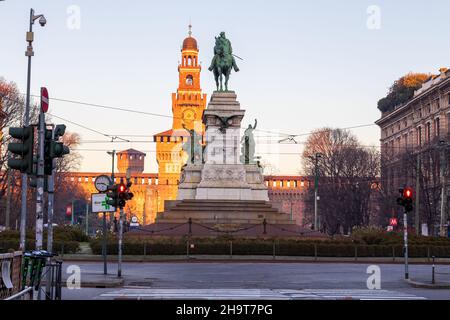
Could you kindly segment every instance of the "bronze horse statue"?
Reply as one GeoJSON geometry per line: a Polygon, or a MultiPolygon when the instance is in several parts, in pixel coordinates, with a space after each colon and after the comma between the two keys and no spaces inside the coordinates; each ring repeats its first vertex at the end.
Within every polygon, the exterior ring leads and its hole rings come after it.
{"type": "Polygon", "coordinates": [[[216,39],[216,43],[214,49],[215,56],[208,70],[213,71],[216,83],[217,91],[223,91],[223,83],[225,86],[225,91],[228,91],[228,83],[231,72],[234,67],[235,72],[238,72],[239,70],[234,59],[232,52],[231,44],[229,40],[225,38],[225,34],[222,32],[220,36],[216,39]],[[223,79],[225,76],[225,84],[223,79]]]}

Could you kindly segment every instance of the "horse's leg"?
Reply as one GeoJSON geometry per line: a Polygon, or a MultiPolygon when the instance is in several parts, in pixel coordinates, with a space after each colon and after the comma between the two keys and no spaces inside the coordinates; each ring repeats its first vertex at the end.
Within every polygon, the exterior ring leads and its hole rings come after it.
{"type": "Polygon", "coordinates": [[[214,69],[214,73],[216,85],[217,91],[219,91],[219,76],[218,72],[214,69]]]}
{"type": "Polygon", "coordinates": [[[228,91],[228,83],[231,70],[231,68],[228,68],[228,69],[225,75],[225,90],[228,91]]]}
{"type": "Polygon", "coordinates": [[[220,79],[220,91],[223,91],[223,76],[222,71],[220,67],[218,67],[218,72],[220,79]]]}

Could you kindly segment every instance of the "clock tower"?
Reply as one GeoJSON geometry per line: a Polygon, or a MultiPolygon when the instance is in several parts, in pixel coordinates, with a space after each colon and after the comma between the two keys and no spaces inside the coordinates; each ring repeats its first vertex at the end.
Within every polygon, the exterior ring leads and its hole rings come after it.
{"type": "Polygon", "coordinates": [[[206,107],[206,95],[201,92],[200,80],[201,66],[198,59],[199,50],[196,39],[192,35],[192,27],[190,24],[189,29],[188,37],[184,39],[181,50],[181,61],[178,66],[179,78],[179,82],[177,92],[172,94],[172,108],[173,118],[172,129],[166,131],[153,136],[156,143],[156,156],[158,164],[158,194],[153,195],[157,198],[157,211],[161,213],[164,209],[164,200],[176,200],[181,169],[188,159],[188,155],[183,150],[183,143],[187,143],[190,135],[185,129],[191,130],[194,129],[199,135],[204,136],[205,129],[202,120],[202,114],[206,107]]]}

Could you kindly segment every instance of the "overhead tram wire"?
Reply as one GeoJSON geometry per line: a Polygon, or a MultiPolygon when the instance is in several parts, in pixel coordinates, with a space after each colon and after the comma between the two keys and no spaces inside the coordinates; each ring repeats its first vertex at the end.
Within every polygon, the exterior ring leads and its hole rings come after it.
{"type": "MultiPolygon", "coordinates": [[[[114,135],[110,135],[99,131],[80,124],[66,119],[56,115],[49,112],[45,113],[53,117],[72,124],[87,130],[112,139],[112,141],[118,139],[122,140],[124,142],[131,142],[127,139],[121,138],[120,136],[114,135]]],[[[12,99],[9,98],[4,95],[2,95],[2,97],[16,103],[23,104],[23,102],[18,100],[12,99]]],[[[39,109],[39,106],[35,105],[30,106],[35,109],[39,109]]],[[[36,97],[35,95],[31,95],[31,96],[36,97]]],[[[107,141],[110,142],[112,142],[111,141],[107,141]]]]}
{"type": "MultiPolygon", "coordinates": [[[[68,99],[58,98],[48,98],[51,100],[81,105],[98,108],[127,112],[146,115],[158,117],[162,117],[172,119],[182,119],[181,117],[177,117],[170,115],[149,112],[143,111],[122,107],[116,107],[105,105],[85,102],[68,99]]],[[[313,133],[327,132],[328,130],[318,131],[314,132],[314,131],[306,133],[296,134],[295,135],[267,130],[259,129],[255,129],[255,131],[260,132],[268,133],[278,135],[276,136],[297,137],[310,135],[313,133]]],[[[370,124],[366,124],[347,127],[341,128],[339,129],[347,130],[359,128],[372,126],[376,126],[376,124],[372,123],[370,124]]],[[[35,95],[30,95],[37,98],[41,96],[35,95]]],[[[241,127],[242,129],[246,129],[245,127],[241,127]]]]}
{"type": "MultiPolygon", "coordinates": [[[[87,106],[112,110],[127,112],[141,114],[153,116],[158,117],[170,118],[170,119],[174,118],[173,116],[169,115],[160,114],[131,109],[127,108],[110,106],[91,103],[72,100],[57,98],[50,98],[50,100],[54,100],[56,101],[69,103],[87,106]]],[[[35,97],[37,96],[35,95],[31,95],[35,97]]]]}

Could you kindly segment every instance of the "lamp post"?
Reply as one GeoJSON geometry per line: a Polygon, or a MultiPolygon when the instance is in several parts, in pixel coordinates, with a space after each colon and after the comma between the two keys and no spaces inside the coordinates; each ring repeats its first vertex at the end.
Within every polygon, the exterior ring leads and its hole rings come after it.
{"type": "Polygon", "coordinates": [[[318,159],[322,157],[322,153],[316,153],[314,159],[313,157],[314,163],[314,172],[315,176],[314,187],[314,230],[317,231],[319,230],[318,225],[318,178],[319,180],[318,173],[318,159]]]}
{"type": "MultiPolygon", "coordinates": [[[[35,21],[39,19],[39,23],[43,28],[47,22],[45,17],[41,14],[36,16],[34,9],[30,9],[30,13],[29,30],[26,34],[26,40],[28,43],[27,50],[24,55],[28,58],[27,84],[26,107],[24,117],[24,125],[29,126],[30,100],[31,72],[31,59],[34,55],[33,47],[32,44],[34,39],[33,26],[35,21]]],[[[21,199],[21,208],[20,231],[20,249],[25,251],[26,228],[27,206],[27,173],[22,174],[21,181],[22,188],[21,199]]]]}

